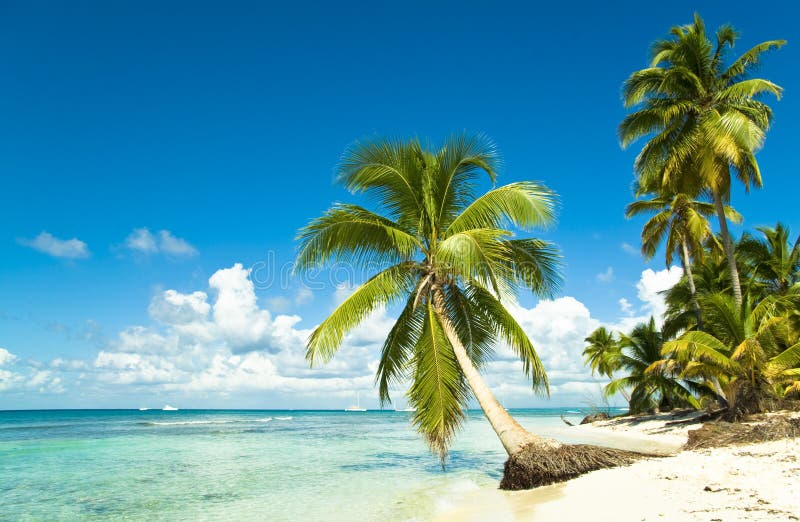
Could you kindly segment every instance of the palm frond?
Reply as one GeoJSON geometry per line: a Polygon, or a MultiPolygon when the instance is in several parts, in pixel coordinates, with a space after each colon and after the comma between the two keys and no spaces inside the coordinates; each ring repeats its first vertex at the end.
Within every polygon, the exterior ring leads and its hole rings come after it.
{"type": "Polygon", "coordinates": [[[381,271],[359,287],[334,310],[323,322],[314,329],[308,340],[306,357],[312,365],[318,358],[327,363],[339,348],[344,337],[348,332],[360,324],[366,317],[380,306],[388,304],[411,292],[418,268],[416,264],[411,262],[404,262],[381,271]]]}
{"type": "Polygon", "coordinates": [[[468,397],[468,389],[452,348],[436,316],[432,302],[427,302],[423,330],[415,346],[413,363],[415,370],[413,383],[408,393],[409,401],[416,409],[412,421],[427,442],[432,452],[438,454],[443,466],[451,443],[465,416],[463,410],[468,397]]]}

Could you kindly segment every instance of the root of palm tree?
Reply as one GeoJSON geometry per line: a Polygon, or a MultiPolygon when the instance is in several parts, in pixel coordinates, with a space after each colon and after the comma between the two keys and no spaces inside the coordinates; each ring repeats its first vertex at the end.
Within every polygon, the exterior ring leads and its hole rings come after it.
{"type": "Polygon", "coordinates": [[[505,464],[503,478],[499,488],[506,490],[516,490],[529,489],[569,480],[591,471],[630,464],[636,460],[648,456],[638,453],[589,445],[562,445],[555,447],[547,445],[531,443],[509,457],[505,464]]]}
{"type": "Polygon", "coordinates": [[[711,448],[736,444],[757,443],[796,437],[800,437],[800,417],[795,417],[784,415],[769,416],[765,415],[754,415],[747,419],[747,422],[736,423],[726,422],[711,422],[696,430],[689,431],[687,444],[683,447],[688,449],[711,448]]]}

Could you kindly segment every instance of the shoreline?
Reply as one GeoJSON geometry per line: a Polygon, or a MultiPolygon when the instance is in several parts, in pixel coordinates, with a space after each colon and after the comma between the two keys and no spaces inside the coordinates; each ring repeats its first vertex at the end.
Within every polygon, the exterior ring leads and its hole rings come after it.
{"type": "Polygon", "coordinates": [[[647,457],[628,466],[595,471],[566,482],[526,491],[507,492],[496,489],[483,489],[464,495],[452,509],[440,513],[433,520],[441,522],[492,520],[496,522],[515,521],[560,522],[566,520],[613,519],[617,521],[668,520],[800,520],[800,437],[763,442],[681,451],[688,438],[688,431],[701,427],[703,423],[690,420],[703,414],[659,414],[641,417],[619,417],[588,424],[563,428],[571,436],[622,449],[658,449],[663,456],[647,457]]]}

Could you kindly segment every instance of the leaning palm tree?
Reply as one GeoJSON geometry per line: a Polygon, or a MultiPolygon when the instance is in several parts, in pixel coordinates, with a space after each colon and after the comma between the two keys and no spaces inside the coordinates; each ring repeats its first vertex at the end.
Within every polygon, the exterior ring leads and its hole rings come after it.
{"type": "Polygon", "coordinates": [[[624,84],[623,97],[626,107],[642,107],[625,117],[618,130],[624,148],[641,137],[651,136],[636,159],[635,170],[645,185],[660,184],[672,193],[686,183],[685,176],[700,177],[691,184],[703,186],[712,196],[731,273],[733,293],[737,303],[742,304],[742,294],[733,245],[723,206],[730,198],[732,171],[746,189],[762,186],[761,173],[754,154],[763,143],[772,119],[772,110],[760,98],[765,92],[780,97],[781,88],[768,80],[750,77],[764,52],[785,45],[783,40],[768,41],[757,45],[728,64],[725,58],[739,35],[731,26],[720,26],[711,42],[701,18],[696,14],[693,24],[671,28],[671,38],[653,43],[651,66],[632,74],[624,84]]]}
{"type": "Polygon", "coordinates": [[[347,333],[368,318],[376,309],[403,302],[402,309],[382,348],[376,377],[381,401],[388,403],[390,387],[409,381],[408,402],[417,409],[411,420],[444,464],[448,449],[464,418],[470,392],[474,395],[510,457],[502,487],[531,487],[569,478],[580,472],[621,462],[620,453],[565,446],[527,432],[498,402],[479,372],[499,342],[507,344],[519,358],[534,392],[548,394],[548,382],[544,368],[528,336],[504,305],[521,286],[540,296],[551,296],[560,285],[560,256],[555,245],[541,239],[515,238],[509,226],[524,230],[550,225],[554,219],[555,194],[537,182],[518,182],[496,188],[478,196],[476,184],[482,174],[494,183],[499,159],[494,145],[483,136],[455,135],[436,151],[426,147],[418,140],[360,142],[344,154],[337,180],[353,193],[365,193],[378,205],[376,212],[353,204],[338,203],[299,232],[300,245],[296,265],[300,271],[343,262],[371,270],[384,267],[362,284],[313,331],[307,344],[307,358],[312,365],[332,359],[347,333]],[[513,459],[533,455],[533,462],[550,462],[550,468],[533,472],[513,459]]]}
{"type": "MultiPolygon", "coordinates": [[[[661,244],[665,242],[665,261],[667,267],[671,266],[674,254],[678,253],[684,273],[689,285],[698,328],[702,329],[702,319],[692,267],[692,260],[702,260],[705,254],[705,244],[710,244],[715,246],[717,242],[707,218],[714,213],[714,205],[694,198],[684,193],[678,193],[670,197],[662,195],[649,199],[640,199],[629,204],[626,210],[626,218],[646,213],[653,214],[643,227],[641,236],[642,242],[642,253],[647,261],[654,256],[661,244]]],[[[725,207],[726,217],[736,222],[741,222],[741,216],[730,207],[725,207]]]]}

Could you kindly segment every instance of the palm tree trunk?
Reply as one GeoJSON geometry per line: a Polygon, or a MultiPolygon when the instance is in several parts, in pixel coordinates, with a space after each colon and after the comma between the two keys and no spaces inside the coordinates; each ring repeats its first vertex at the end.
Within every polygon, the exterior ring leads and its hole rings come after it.
{"type": "Polygon", "coordinates": [[[433,291],[434,301],[434,308],[447,338],[452,346],[459,365],[474,395],[509,456],[516,453],[529,444],[534,444],[556,448],[561,445],[556,441],[539,437],[525,430],[505,409],[498,401],[476,369],[445,312],[444,297],[440,289],[433,291]]]}
{"type": "Polygon", "coordinates": [[[683,263],[683,267],[689,283],[692,301],[695,312],[698,330],[703,330],[702,315],[697,296],[696,288],[691,266],[691,260],[685,239],[681,241],[683,263]]]}
{"type": "Polygon", "coordinates": [[[720,231],[723,239],[723,243],[728,261],[731,275],[732,288],[734,299],[739,307],[742,303],[742,295],[738,269],[735,258],[734,247],[728,228],[721,195],[718,190],[714,190],[713,197],[716,211],[720,226],[720,231]]]}

